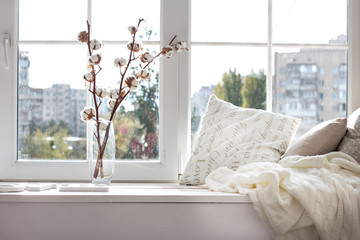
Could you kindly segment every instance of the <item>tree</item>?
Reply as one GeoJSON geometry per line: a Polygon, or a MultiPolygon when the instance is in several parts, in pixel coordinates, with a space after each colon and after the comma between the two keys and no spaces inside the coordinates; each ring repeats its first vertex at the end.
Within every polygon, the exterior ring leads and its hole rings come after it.
{"type": "Polygon", "coordinates": [[[242,107],[247,108],[266,109],[266,77],[263,70],[260,70],[258,74],[256,74],[253,72],[245,78],[244,83],[244,85],[241,91],[241,94],[243,98],[243,102],[242,107]]]}
{"type": "MultiPolygon", "coordinates": [[[[133,104],[133,110],[127,111],[123,108],[120,110],[122,111],[116,119],[114,125],[116,144],[116,157],[130,159],[156,159],[159,155],[158,127],[159,119],[158,95],[159,83],[159,73],[153,69],[155,62],[154,62],[148,66],[148,70],[153,76],[150,81],[143,80],[137,90],[130,93],[127,99],[133,104]],[[125,137],[125,132],[127,133],[125,137]]],[[[152,34],[154,34],[151,28],[147,28],[145,36],[139,36],[142,38],[149,40],[152,34]]],[[[129,68],[132,70],[132,75],[136,76],[139,66],[129,68]]],[[[148,48],[147,51],[151,51],[148,48]]],[[[152,52],[154,54],[157,52],[152,52]]]]}
{"type": "Polygon", "coordinates": [[[197,131],[201,118],[201,116],[196,115],[196,107],[194,107],[192,108],[191,121],[191,132],[194,133],[197,131]]]}
{"type": "Polygon", "coordinates": [[[86,143],[85,139],[75,142],[71,142],[67,140],[71,136],[70,131],[67,125],[63,122],[56,123],[55,121],[51,121],[46,123],[38,125],[34,123],[31,124],[28,132],[25,137],[24,143],[20,150],[22,156],[26,156],[26,158],[33,159],[86,159],[86,143]]]}
{"type": "Polygon", "coordinates": [[[120,106],[119,112],[118,112],[113,120],[114,129],[115,133],[116,155],[115,154],[116,159],[134,159],[133,152],[131,146],[131,144],[134,138],[139,138],[143,133],[143,128],[139,121],[135,117],[132,111],[128,111],[127,113],[124,106],[120,106]]]}
{"type": "Polygon", "coordinates": [[[236,73],[235,67],[233,72],[230,68],[228,73],[224,73],[224,74],[222,78],[222,82],[217,84],[213,91],[214,93],[218,98],[231,103],[237,106],[242,106],[243,102],[242,96],[241,95],[241,91],[243,86],[240,73],[236,73]]]}
{"type": "Polygon", "coordinates": [[[157,104],[158,96],[158,88],[159,76],[157,72],[152,84],[149,80],[142,85],[141,84],[141,89],[137,91],[135,96],[133,96],[134,112],[136,117],[139,121],[143,128],[143,136],[141,136],[141,139],[133,139],[132,144],[133,151],[136,156],[133,157],[139,158],[141,152],[141,157],[152,159],[157,158],[159,154],[158,133],[159,111],[158,102],[157,104]]]}

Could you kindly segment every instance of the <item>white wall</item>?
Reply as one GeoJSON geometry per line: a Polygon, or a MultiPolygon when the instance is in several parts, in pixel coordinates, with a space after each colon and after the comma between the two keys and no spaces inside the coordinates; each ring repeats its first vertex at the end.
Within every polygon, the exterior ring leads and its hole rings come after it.
{"type": "Polygon", "coordinates": [[[69,202],[65,203],[47,202],[18,202],[14,203],[8,202],[0,202],[0,240],[69,240],[73,239],[80,240],[102,239],[107,240],[118,239],[131,240],[189,240],[193,239],[202,240],[236,240],[261,240],[272,239],[251,203],[108,203],[89,203],[69,202]]]}

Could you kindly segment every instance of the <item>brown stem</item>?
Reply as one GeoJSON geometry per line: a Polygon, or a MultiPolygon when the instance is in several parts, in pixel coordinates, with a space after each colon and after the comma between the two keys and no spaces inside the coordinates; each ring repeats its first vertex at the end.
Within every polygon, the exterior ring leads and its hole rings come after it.
{"type": "MultiPolygon", "coordinates": [[[[96,115],[95,122],[96,120],[96,133],[94,133],[97,140],[98,146],[98,153],[96,165],[94,171],[94,178],[97,178],[99,170],[103,179],[103,163],[102,159],[104,154],[108,139],[109,135],[110,125],[114,117],[115,113],[117,109],[125,98],[127,97],[130,92],[130,90],[126,93],[124,97],[121,97],[121,93],[123,89],[123,85],[126,73],[127,72],[132,61],[137,59],[140,56],[136,57],[135,56],[134,48],[136,36],[136,31],[132,36],[132,45],[127,66],[126,65],[125,69],[123,73],[120,67],[120,71],[121,79],[119,89],[120,93],[118,98],[116,100],[114,107],[111,112],[110,118],[109,119],[109,123],[105,131],[104,138],[102,144],[100,140],[99,117],[99,107],[101,103],[101,99],[98,106],[95,92],[96,90],[96,75],[103,69],[99,66],[99,71],[95,73],[94,65],[91,66],[94,77],[93,86],[92,84],[93,89],[91,91],[91,84],[89,91],[92,93],[95,107],[96,115]]],[[[92,52],[90,46],[90,24],[87,20],[88,30],[88,43],[87,41],[88,47],[89,55],[92,56],[92,52]]],[[[143,68],[140,65],[140,68],[145,69],[151,63],[162,54],[162,51],[156,55],[153,60],[146,64],[143,68]]],[[[137,27],[139,27],[143,19],[139,19],[137,27]]],[[[177,36],[175,35],[171,41],[169,44],[170,46],[177,36]]]]}
{"type": "MultiPolygon", "coordinates": [[[[99,69],[101,69],[95,74],[93,74],[94,78],[92,85],[92,91],[89,91],[92,93],[93,97],[96,115],[95,117],[96,125],[96,136],[99,152],[100,153],[102,149],[100,138],[99,119],[99,109],[100,103],[98,106],[95,92],[96,90],[96,79],[97,73],[101,71],[102,68],[99,65],[99,69]]],[[[101,156],[98,154],[97,160],[94,171],[94,178],[97,178],[99,170],[99,169],[102,165],[102,159],[98,157],[101,156]]],[[[92,56],[92,52],[90,46],[90,30],[91,30],[89,21],[87,20],[88,35],[88,39],[87,43],[88,47],[89,55],[92,56]]],[[[90,72],[94,73],[95,71],[95,69],[93,65],[91,65],[92,71],[90,72]]],[[[90,90],[91,88],[91,82],[90,84],[90,90]]]]}
{"type": "Polygon", "coordinates": [[[176,34],[170,42],[169,45],[171,45],[173,41],[174,41],[177,36],[176,34]]]}
{"type": "MultiPolygon", "coordinates": [[[[101,149],[99,157],[102,159],[104,154],[106,145],[108,140],[109,131],[110,129],[110,125],[112,121],[114,114],[112,114],[109,120],[109,123],[107,127],[105,132],[102,146],[102,151],[101,149]]],[[[120,107],[121,102],[127,97],[130,92],[130,89],[125,95],[123,98],[120,99],[116,99],[120,101],[117,103],[116,101],[114,108],[114,109],[118,107],[119,105],[120,107]]]]}
{"type": "MultiPolygon", "coordinates": [[[[125,99],[129,92],[120,100],[120,97],[116,100],[115,105],[111,113],[110,119],[109,120],[109,124],[106,129],[106,130],[102,144],[100,144],[100,138],[99,136],[98,138],[98,143],[100,151],[98,155],[98,157],[94,172],[94,178],[97,178],[99,169],[103,167],[102,159],[104,154],[107,143],[109,133],[110,125],[117,109],[121,102],[125,99]]],[[[129,60],[127,65],[124,71],[125,72],[121,74],[121,76],[120,86],[119,89],[121,95],[121,92],[125,76],[128,69],[132,60],[132,56],[134,52],[133,50],[135,41],[136,33],[134,33],[132,43],[132,47],[130,51],[129,60]]],[[[139,19],[138,26],[138,28],[140,24],[143,20],[144,19],[139,19]]],[[[98,108],[96,108],[96,115],[98,116],[98,108]]],[[[99,131],[99,127],[98,126],[99,124],[97,124],[97,132],[98,131],[99,131]]],[[[103,178],[103,172],[101,169],[101,174],[103,178]]],[[[95,87],[93,91],[95,92],[95,87]]],[[[97,119],[97,123],[98,123],[98,118],[97,119]]],[[[99,133],[99,132],[98,133],[98,137],[99,133]]]]}
{"type": "Polygon", "coordinates": [[[160,51],[154,58],[154,59],[146,64],[142,69],[144,69],[158,57],[162,54],[162,51],[160,51]]]}
{"type": "MultiPolygon", "coordinates": [[[[158,57],[162,54],[162,51],[161,51],[152,59],[154,60],[152,60],[145,65],[142,69],[144,69],[158,57]]],[[[169,43],[168,45],[171,45],[173,41],[174,41],[177,36],[175,35],[169,43]]]]}

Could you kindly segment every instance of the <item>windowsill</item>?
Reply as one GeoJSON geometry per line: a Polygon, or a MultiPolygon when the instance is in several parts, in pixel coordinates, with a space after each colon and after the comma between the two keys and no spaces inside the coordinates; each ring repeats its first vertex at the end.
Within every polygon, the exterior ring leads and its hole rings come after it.
{"type": "MultiPolygon", "coordinates": [[[[112,183],[108,192],[61,192],[57,189],[53,189],[42,191],[28,191],[8,193],[0,193],[0,202],[66,202],[99,203],[182,203],[230,203],[253,204],[248,196],[233,193],[213,192],[208,190],[206,186],[183,186],[176,184],[171,184],[133,183],[112,183]]],[[[60,183],[57,184],[59,187],[60,183]]]]}

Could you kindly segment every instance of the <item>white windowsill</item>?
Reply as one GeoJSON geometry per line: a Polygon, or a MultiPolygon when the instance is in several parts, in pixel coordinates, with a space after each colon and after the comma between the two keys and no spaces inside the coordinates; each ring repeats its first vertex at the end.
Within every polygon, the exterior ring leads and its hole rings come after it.
{"type": "Polygon", "coordinates": [[[0,202],[65,202],[110,203],[194,203],[230,203],[253,204],[248,196],[235,193],[212,192],[204,186],[183,186],[176,184],[157,184],[143,183],[139,184],[129,183],[111,183],[109,192],[61,192],[57,189],[46,190],[38,192],[34,191],[29,191],[9,193],[0,193],[0,202]]]}

